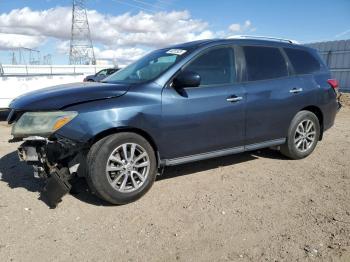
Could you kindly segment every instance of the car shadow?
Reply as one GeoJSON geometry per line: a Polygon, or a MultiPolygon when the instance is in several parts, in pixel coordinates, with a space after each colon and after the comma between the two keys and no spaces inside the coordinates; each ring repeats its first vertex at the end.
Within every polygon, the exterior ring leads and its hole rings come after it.
{"type": "MultiPolygon", "coordinates": [[[[46,197],[45,196],[43,189],[45,185],[45,181],[41,179],[34,178],[33,173],[33,168],[25,163],[18,160],[18,156],[16,150],[0,158],[0,182],[7,183],[8,186],[13,189],[18,188],[23,188],[31,192],[40,192],[38,199],[42,201],[47,205],[50,206],[46,197]]],[[[72,187],[71,195],[77,198],[82,201],[92,204],[97,205],[104,205],[108,206],[109,204],[90,193],[85,179],[77,178],[72,181],[73,189],[72,187]]]]}
{"type": "MultiPolygon", "coordinates": [[[[189,175],[207,170],[215,169],[219,167],[229,166],[249,161],[252,161],[258,158],[267,158],[284,160],[288,158],[283,157],[278,151],[270,149],[264,149],[251,152],[205,160],[171,167],[166,167],[162,175],[157,178],[156,182],[167,179],[175,179],[176,177],[189,175]]],[[[35,178],[33,176],[33,168],[18,159],[17,153],[14,151],[0,158],[0,183],[6,183],[11,188],[23,188],[31,192],[39,192],[40,194],[39,199],[49,206],[48,202],[42,193],[45,184],[44,180],[35,178]]],[[[70,194],[81,201],[98,206],[113,206],[107,202],[100,199],[91,193],[85,179],[81,178],[78,178],[71,182],[73,186],[70,194]]]]}
{"type": "Polygon", "coordinates": [[[179,176],[184,176],[208,170],[215,169],[219,167],[231,166],[236,164],[254,160],[258,157],[256,157],[250,153],[242,153],[240,154],[232,155],[221,157],[204,160],[196,162],[188,163],[180,165],[166,167],[162,175],[157,177],[157,181],[160,180],[175,178],[179,176]]]}

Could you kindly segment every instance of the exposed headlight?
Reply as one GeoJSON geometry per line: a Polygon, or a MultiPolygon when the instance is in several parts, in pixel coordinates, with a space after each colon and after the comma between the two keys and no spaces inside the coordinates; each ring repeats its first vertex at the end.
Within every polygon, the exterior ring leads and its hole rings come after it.
{"type": "Polygon", "coordinates": [[[73,111],[57,111],[53,112],[27,112],[22,115],[12,128],[12,135],[15,137],[24,137],[30,135],[47,136],[51,134],[59,129],[69,122],[75,117],[76,117],[78,113],[73,111]]]}

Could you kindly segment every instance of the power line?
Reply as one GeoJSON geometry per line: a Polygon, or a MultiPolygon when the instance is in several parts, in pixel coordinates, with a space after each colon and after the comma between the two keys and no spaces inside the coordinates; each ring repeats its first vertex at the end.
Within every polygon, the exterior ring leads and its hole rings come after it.
{"type": "Polygon", "coordinates": [[[171,5],[174,4],[169,1],[161,0],[157,0],[157,2],[167,5],[171,5]]]}
{"type": "Polygon", "coordinates": [[[162,9],[164,8],[158,5],[152,4],[144,1],[138,0],[131,0],[133,1],[141,4],[144,5],[157,9],[162,9]]]}
{"type": "Polygon", "coordinates": [[[117,2],[121,4],[128,5],[128,6],[136,8],[140,10],[149,12],[154,13],[155,13],[155,11],[148,8],[133,4],[129,3],[130,2],[126,2],[119,0],[114,0],[112,1],[117,2]]]}

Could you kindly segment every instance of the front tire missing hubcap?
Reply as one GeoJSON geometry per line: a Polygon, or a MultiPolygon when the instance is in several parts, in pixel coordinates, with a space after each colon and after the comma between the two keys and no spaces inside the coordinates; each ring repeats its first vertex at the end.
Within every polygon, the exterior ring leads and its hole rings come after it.
{"type": "Polygon", "coordinates": [[[100,140],[93,145],[90,150],[87,157],[88,172],[87,179],[89,186],[94,193],[101,198],[113,204],[124,204],[132,202],[144,195],[152,186],[157,174],[157,163],[155,153],[152,147],[146,139],[134,133],[126,132],[111,135],[100,140]]]}
{"type": "Polygon", "coordinates": [[[150,166],[150,162],[149,157],[146,151],[143,147],[138,144],[132,143],[126,143],[117,147],[111,154],[107,161],[106,170],[106,174],[110,184],[112,188],[122,193],[127,192],[131,192],[137,190],[144,182],[147,178],[149,172],[150,166]]]}

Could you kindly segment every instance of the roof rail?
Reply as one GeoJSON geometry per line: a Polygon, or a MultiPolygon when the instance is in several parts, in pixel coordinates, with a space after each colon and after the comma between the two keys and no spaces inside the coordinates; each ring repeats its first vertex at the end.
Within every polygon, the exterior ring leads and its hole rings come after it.
{"type": "Polygon", "coordinates": [[[234,35],[227,38],[230,39],[256,39],[267,40],[276,41],[285,42],[293,44],[299,44],[299,42],[295,40],[286,39],[273,37],[264,36],[260,36],[244,35],[234,35]]]}

